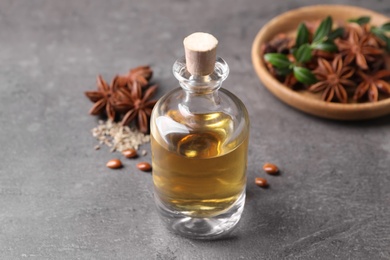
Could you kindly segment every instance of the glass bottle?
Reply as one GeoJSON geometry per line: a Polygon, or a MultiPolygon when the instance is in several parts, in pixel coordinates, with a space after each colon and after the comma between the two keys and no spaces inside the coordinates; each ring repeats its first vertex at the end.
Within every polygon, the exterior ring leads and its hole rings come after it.
{"type": "Polygon", "coordinates": [[[154,191],[155,201],[159,214],[168,227],[175,232],[187,237],[201,239],[215,239],[226,235],[235,227],[241,216],[245,201],[246,174],[247,156],[249,132],[249,120],[247,111],[243,103],[230,92],[220,87],[223,81],[227,78],[229,71],[228,65],[222,58],[216,57],[216,47],[218,42],[213,35],[203,33],[194,33],[187,37],[184,42],[186,56],[175,61],[172,72],[179,81],[181,88],[176,88],[162,97],[154,107],[151,118],[151,139],[154,191]]]}

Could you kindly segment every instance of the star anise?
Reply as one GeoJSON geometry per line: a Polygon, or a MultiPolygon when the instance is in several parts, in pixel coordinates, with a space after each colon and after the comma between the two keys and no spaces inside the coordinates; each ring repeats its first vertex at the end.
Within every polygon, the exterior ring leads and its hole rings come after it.
{"type": "Polygon", "coordinates": [[[312,85],[307,89],[312,92],[319,92],[323,90],[322,99],[330,103],[335,96],[341,103],[347,103],[348,96],[344,86],[355,86],[354,82],[348,79],[354,74],[354,70],[352,67],[344,66],[343,61],[341,55],[337,55],[331,64],[327,60],[320,58],[318,60],[318,65],[317,70],[313,71],[319,81],[315,84],[312,85]]]}
{"type": "Polygon", "coordinates": [[[357,33],[360,38],[363,37],[367,37],[367,44],[376,48],[381,48],[386,46],[386,42],[385,42],[381,39],[371,32],[371,26],[368,24],[362,24],[362,25],[355,23],[347,23],[344,28],[344,39],[348,39],[349,35],[353,32],[357,33]]]}
{"type": "Polygon", "coordinates": [[[113,103],[115,99],[116,92],[118,89],[118,77],[115,77],[110,85],[108,85],[101,75],[98,75],[97,79],[97,83],[98,91],[86,91],[85,94],[91,101],[95,103],[93,107],[90,109],[89,113],[92,115],[99,115],[105,112],[110,120],[114,120],[115,118],[116,112],[113,106],[113,103]]]}
{"type": "Polygon", "coordinates": [[[372,37],[370,34],[364,33],[360,36],[357,30],[350,30],[347,40],[337,39],[336,43],[340,52],[343,56],[345,65],[348,65],[355,61],[356,65],[362,69],[367,71],[368,67],[367,62],[371,62],[375,61],[377,56],[383,54],[383,50],[377,47],[373,46],[372,37]]]}
{"type": "Polygon", "coordinates": [[[118,83],[119,81],[119,86],[121,86],[126,87],[129,83],[131,86],[134,82],[138,82],[144,89],[147,86],[153,74],[153,72],[149,66],[140,66],[130,70],[127,74],[118,76],[119,78],[118,83]]]}
{"type": "Polygon", "coordinates": [[[126,112],[122,120],[122,125],[126,125],[136,118],[137,118],[138,127],[142,133],[147,133],[149,128],[149,122],[148,118],[150,117],[152,110],[157,100],[149,100],[155,93],[157,89],[156,85],[149,87],[142,95],[142,88],[138,81],[134,81],[133,85],[128,85],[131,89],[130,91],[126,89],[121,89],[117,95],[121,97],[114,103],[115,110],[126,112]]]}
{"type": "Polygon", "coordinates": [[[371,75],[360,71],[357,72],[360,77],[362,81],[358,86],[355,92],[353,99],[357,101],[367,93],[368,95],[368,100],[372,102],[378,101],[379,94],[378,90],[390,96],[390,83],[383,79],[390,77],[390,70],[381,70],[371,75]]]}

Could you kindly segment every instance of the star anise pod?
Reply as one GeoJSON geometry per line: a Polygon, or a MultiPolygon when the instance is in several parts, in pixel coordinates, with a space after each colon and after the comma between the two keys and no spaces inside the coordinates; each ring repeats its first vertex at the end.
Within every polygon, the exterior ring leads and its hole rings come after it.
{"type": "Polygon", "coordinates": [[[132,121],[137,118],[137,124],[141,132],[147,133],[149,129],[149,122],[148,118],[150,117],[152,110],[157,100],[149,100],[155,93],[157,89],[156,85],[152,86],[147,89],[142,94],[142,88],[138,81],[135,81],[133,85],[131,85],[131,90],[129,91],[121,88],[119,95],[122,97],[114,103],[114,107],[119,111],[123,111],[126,113],[121,121],[122,125],[127,125],[132,121]]]}
{"type": "Polygon", "coordinates": [[[131,85],[135,83],[133,82],[138,82],[141,86],[141,87],[145,88],[148,84],[153,74],[153,72],[149,66],[140,66],[130,70],[127,74],[119,76],[119,86],[121,86],[125,87],[129,84],[131,85]]]}
{"type": "Polygon", "coordinates": [[[390,83],[383,79],[390,77],[390,70],[381,70],[373,74],[367,74],[359,70],[357,73],[361,77],[362,81],[358,86],[355,92],[353,99],[357,101],[367,93],[368,95],[368,100],[372,102],[378,101],[378,97],[379,95],[378,90],[390,96],[390,83]]]}
{"type": "Polygon", "coordinates": [[[343,39],[347,39],[351,32],[355,32],[357,33],[359,37],[361,37],[369,32],[368,24],[364,24],[362,25],[357,23],[351,22],[349,22],[344,25],[344,34],[343,39]]]}
{"type": "Polygon", "coordinates": [[[116,92],[118,88],[118,77],[115,77],[110,85],[108,85],[101,75],[98,75],[97,80],[97,85],[98,91],[86,91],[85,94],[91,101],[95,103],[93,107],[90,109],[89,113],[92,115],[99,115],[105,112],[110,120],[114,120],[115,118],[116,112],[113,106],[113,103],[115,99],[116,92]]]}
{"type": "Polygon", "coordinates": [[[368,67],[367,62],[371,62],[375,61],[377,56],[382,54],[383,50],[377,47],[372,46],[372,39],[370,35],[365,33],[361,35],[355,30],[349,30],[348,40],[337,39],[336,43],[340,52],[343,56],[345,65],[348,65],[355,61],[356,65],[362,69],[367,71],[368,67]]]}
{"type": "Polygon", "coordinates": [[[381,39],[371,32],[371,25],[367,24],[360,24],[362,25],[355,23],[347,23],[344,28],[344,39],[348,39],[349,35],[353,32],[357,33],[360,38],[363,37],[368,37],[367,44],[376,48],[382,48],[386,46],[386,42],[385,42],[381,39]]]}
{"type": "Polygon", "coordinates": [[[132,95],[131,90],[133,86],[129,84],[129,87],[127,88],[120,88],[117,92],[116,98],[113,103],[113,105],[114,109],[123,115],[133,108],[134,108],[134,104],[132,95]]]}
{"type": "Polygon", "coordinates": [[[348,103],[348,96],[344,86],[355,86],[354,82],[348,79],[354,74],[354,70],[352,67],[344,66],[343,61],[341,55],[337,55],[331,64],[327,60],[320,58],[318,60],[318,65],[317,69],[313,71],[319,81],[315,84],[312,85],[307,89],[312,92],[319,92],[323,90],[322,99],[330,103],[335,96],[341,103],[348,103]]]}

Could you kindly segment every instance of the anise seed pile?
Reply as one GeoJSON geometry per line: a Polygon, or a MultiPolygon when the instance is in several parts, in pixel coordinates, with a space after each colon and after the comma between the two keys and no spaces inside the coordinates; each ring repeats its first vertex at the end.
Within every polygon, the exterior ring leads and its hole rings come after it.
{"type": "Polygon", "coordinates": [[[386,23],[380,27],[369,25],[370,17],[363,17],[353,20],[334,28],[330,16],[323,21],[302,23],[298,28],[296,37],[290,37],[285,34],[278,34],[270,41],[262,46],[265,64],[272,75],[285,85],[295,90],[302,89],[315,93],[321,93],[322,100],[329,102],[351,103],[368,101],[373,102],[390,97],[390,39],[389,35],[390,23],[386,23]]]}
{"type": "Polygon", "coordinates": [[[157,100],[150,100],[157,90],[157,85],[150,86],[150,82],[153,72],[149,66],[140,66],[130,70],[126,75],[116,75],[109,86],[100,75],[97,78],[97,91],[88,91],[84,93],[91,101],[95,103],[89,112],[91,115],[105,115],[113,122],[120,120],[123,126],[127,125],[133,121],[135,121],[136,125],[142,133],[147,133],[149,130],[149,118],[153,108],[157,100]]]}

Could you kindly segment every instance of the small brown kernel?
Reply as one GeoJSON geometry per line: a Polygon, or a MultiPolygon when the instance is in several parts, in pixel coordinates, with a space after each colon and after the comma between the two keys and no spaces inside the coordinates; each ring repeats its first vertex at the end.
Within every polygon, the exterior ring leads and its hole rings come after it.
{"type": "Polygon", "coordinates": [[[106,165],[109,168],[113,169],[117,169],[122,167],[122,162],[118,159],[113,159],[109,161],[108,161],[106,165]]]}
{"type": "Polygon", "coordinates": [[[275,165],[271,163],[265,163],[263,166],[263,170],[267,173],[273,175],[277,174],[279,171],[278,167],[275,165]]]}
{"type": "Polygon", "coordinates": [[[266,179],[258,177],[259,178],[255,178],[255,184],[260,187],[264,187],[262,188],[268,187],[268,183],[266,179]]]}
{"type": "Polygon", "coordinates": [[[122,150],[122,154],[127,158],[135,158],[137,155],[137,151],[134,149],[127,149],[123,151],[122,150]]]}
{"type": "Polygon", "coordinates": [[[148,162],[141,162],[137,164],[137,168],[142,171],[150,171],[152,167],[151,166],[148,162]]]}

